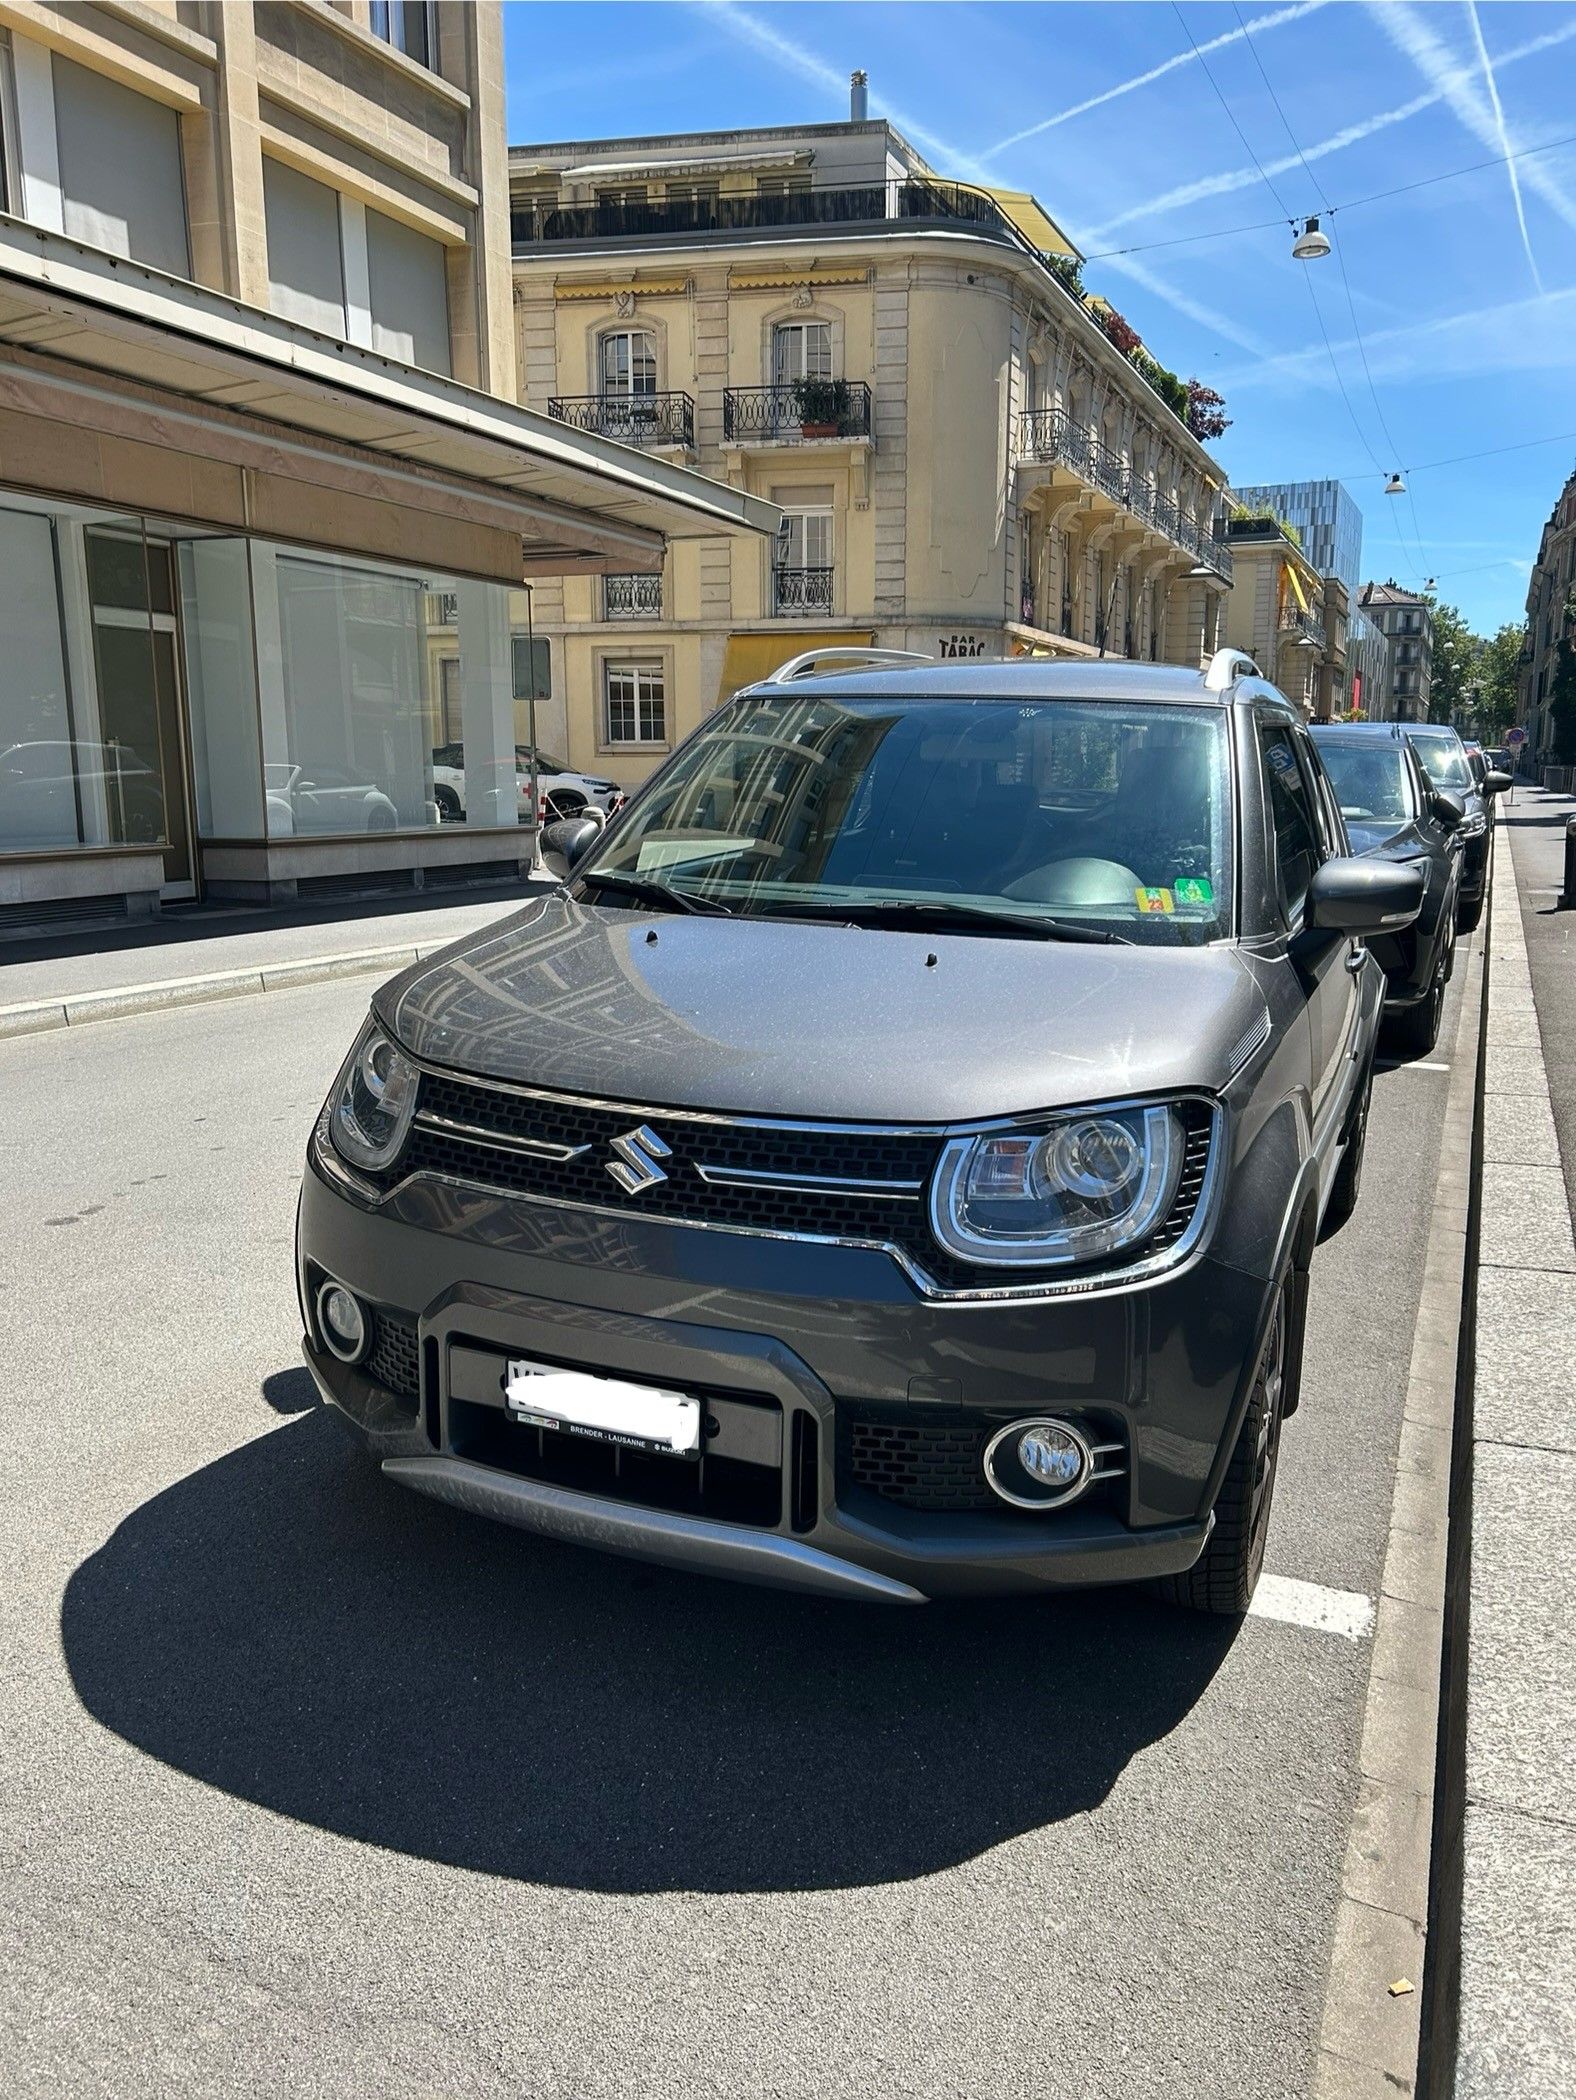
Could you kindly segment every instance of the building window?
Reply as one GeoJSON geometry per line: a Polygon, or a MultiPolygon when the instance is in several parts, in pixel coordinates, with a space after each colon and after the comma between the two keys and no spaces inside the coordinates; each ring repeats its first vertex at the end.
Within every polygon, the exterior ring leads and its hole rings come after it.
{"type": "Polygon", "coordinates": [[[54,114],[64,232],[73,238],[181,277],[191,276],[179,119],[172,109],[57,54],[52,59],[54,114]]]}
{"type": "Polygon", "coordinates": [[[266,155],[262,162],[270,305],[274,313],[342,340],[348,335],[339,200],[337,191],[266,155]]]}
{"type": "Polygon", "coordinates": [[[616,209],[645,206],[649,201],[647,184],[637,184],[598,189],[596,193],[597,204],[602,207],[616,209]]]}
{"type": "Polygon", "coordinates": [[[435,0],[372,0],[369,24],[373,34],[430,70],[437,71],[437,12],[435,0]]]}
{"type": "Polygon", "coordinates": [[[608,663],[605,668],[605,741],[608,746],[663,745],[667,739],[664,671],[659,663],[608,663]]]}
{"type": "Polygon", "coordinates": [[[763,197],[780,197],[806,195],[811,192],[812,180],[808,174],[777,177],[763,176],[758,181],[758,194],[763,197]]]}
{"type": "Polygon", "coordinates": [[[367,275],[373,349],[396,360],[447,376],[451,371],[446,258],[443,244],[369,207],[364,213],[367,275]]]}
{"type": "Polygon", "coordinates": [[[777,324],[774,328],[772,340],[772,376],[774,386],[786,386],[807,378],[829,378],[833,377],[831,331],[830,323],[822,321],[777,324]]]}
{"type": "Polygon", "coordinates": [[[600,350],[600,390],[603,398],[625,398],[654,395],[657,390],[657,367],[655,341],[651,334],[639,331],[622,331],[602,336],[600,350]]]}

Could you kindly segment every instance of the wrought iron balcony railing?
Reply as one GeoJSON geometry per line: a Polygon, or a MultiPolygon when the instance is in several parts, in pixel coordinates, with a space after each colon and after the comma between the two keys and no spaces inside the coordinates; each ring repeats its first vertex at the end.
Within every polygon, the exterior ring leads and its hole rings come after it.
{"type": "Polygon", "coordinates": [[[736,232],[765,232],[828,224],[878,225],[884,222],[961,222],[975,233],[1023,248],[1029,246],[993,198],[967,185],[923,179],[841,188],[813,188],[781,194],[716,196],[655,202],[638,200],[575,204],[513,202],[510,229],[515,248],[561,242],[585,242],[736,232]]]}
{"type": "Polygon", "coordinates": [[[725,443],[775,442],[796,443],[818,438],[868,438],[871,431],[871,392],[865,382],[821,379],[807,379],[771,387],[725,390],[723,400],[723,434],[725,443]]]}
{"type": "Polygon", "coordinates": [[[1321,647],[1325,644],[1326,632],[1322,614],[1311,610],[1306,611],[1289,600],[1280,617],[1281,630],[1300,633],[1321,647]]]}
{"type": "Polygon", "coordinates": [[[686,392],[578,397],[555,397],[548,402],[548,415],[577,429],[635,446],[681,446],[694,449],[694,402],[686,392]]]}
{"type": "Polygon", "coordinates": [[[772,572],[772,612],[777,617],[823,616],[833,611],[833,567],[821,567],[775,567],[772,572]]]}
{"type": "Polygon", "coordinates": [[[662,577],[659,573],[606,573],[603,578],[603,616],[605,620],[630,619],[659,619],[662,614],[662,577]]]}
{"type": "Polygon", "coordinates": [[[1133,471],[1118,453],[1074,422],[1062,408],[1025,411],[1020,418],[1020,457],[1065,464],[1090,485],[1112,497],[1142,523],[1149,525],[1227,580],[1232,575],[1232,556],[1224,535],[1224,521],[1218,517],[1200,524],[1184,515],[1175,503],[1159,495],[1154,483],[1133,471]]]}

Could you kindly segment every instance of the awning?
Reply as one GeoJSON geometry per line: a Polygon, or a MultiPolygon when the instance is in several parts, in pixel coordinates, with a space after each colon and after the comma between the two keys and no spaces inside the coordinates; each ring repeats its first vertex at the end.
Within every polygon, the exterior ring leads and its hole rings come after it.
{"type": "Polygon", "coordinates": [[[1295,564],[1288,560],[1283,566],[1284,573],[1299,607],[1306,615],[1311,610],[1308,597],[1296,572],[1295,564]]]}
{"type": "MultiPolygon", "coordinates": [[[[273,442],[273,477],[285,490],[297,483],[352,484],[365,501],[462,512],[523,544],[525,573],[654,569],[668,538],[775,533],[779,513],[764,500],[541,414],[323,335],[206,289],[21,222],[0,218],[0,356],[14,416],[61,414],[35,405],[54,383],[56,399],[74,388],[88,430],[115,419],[126,442],[166,448],[164,482],[189,487],[194,520],[209,517],[200,468],[209,457],[262,474],[269,463],[246,450],[273,442]]],[[[23,431],[0,454],[0,475],[40,489],[62,488],[38,439],[23,431]]],[[[143,500],[133,488],[89,490],[74,492],[132,507],[143,500]]],[[[77,419],[66,414],[60,434],[62,467],[73,453],[77,419]]],[[[296,502],[293,537],[314,537],[313,521],[296,502]]]]}
{"type": "Polygon", "coordinates": [[[1075,261],[1083,261],[1081,253],[1031,194],[989,187],[985,193],[993,198],[1010,221],[1039,253],[1066,256],[1075,261]]]}
{"type": "MultiPolygon", "coordinates": [[[[574,165],[560,170],[563,180],[575,183],[626,180],[638,177],[657,179],[682,179],[701,175],[791,168],[808,164],[814,157],[808,151],[787,149],[764,152],[746,152],[666,160],[636,159],[574,165]]],[[[510,172],[523,172],[512,167],[510,172]]]]}
{"type": "Polygon", "coordinates": [[[809,650],[869,647],[874,644],[874,632],[867,629],[857,631],[732,634],[728,639],[719,694],[719,704],[744,687],[762,680],[785,663],[809,650]]]}

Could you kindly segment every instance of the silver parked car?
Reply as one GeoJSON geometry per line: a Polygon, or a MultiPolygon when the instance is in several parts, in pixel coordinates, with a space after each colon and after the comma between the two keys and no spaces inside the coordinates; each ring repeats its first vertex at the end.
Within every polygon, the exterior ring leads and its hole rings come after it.
{"type": "Polygon", "coordinates": [[[1353,857],[1312,741],[1295,709],[1235,651],[1199,672],[1129,664],[791,665],[712,715],[607,828],[580,818],[548,833],[574,869],[566,886],[382,988],[310,1137],[297,1255],[307,1358],[325,1398],[357,1426],[390,1478],[465,1509],[584,1545],[813,1592],[889,1600],[1162,1577],[1178,1600],[1212,1612],[1244,1610],[1261,1567],[1282,1425],[1296,1407],[1309,1264],[1357,1198],[1383,976],[1362,938],[1409,924],[1422,898],[1416,870],[1353,857]]]}

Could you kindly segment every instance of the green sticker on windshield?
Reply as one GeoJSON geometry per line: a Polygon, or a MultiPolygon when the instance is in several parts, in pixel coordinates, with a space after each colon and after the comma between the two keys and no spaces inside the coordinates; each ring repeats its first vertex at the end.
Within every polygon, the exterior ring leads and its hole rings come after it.
{"type": "Polygon", "coordinates": [[[1174,885],[1174,896],[1179,903],[1203,905],[1211,905],[1213,901],[1212,885],[1208,880],[1200,878],[1178,878],[1174,885]]]}

